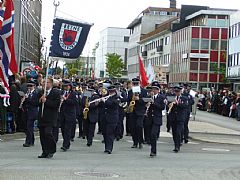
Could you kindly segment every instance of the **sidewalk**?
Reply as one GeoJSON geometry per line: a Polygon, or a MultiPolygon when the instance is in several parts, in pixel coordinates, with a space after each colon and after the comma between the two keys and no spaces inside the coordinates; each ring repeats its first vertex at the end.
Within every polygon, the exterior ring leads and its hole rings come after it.
{"type": "Polygon", "coordinates": [[[234,130],[235,129],[239,129],[240,127],[240,122],[234,121],[234,119],[231,119],[227,117],[223,117],[219,115],[215,114],[211,114],[206,112],[197,112],[198,114],[195,121],[191,120],[189,123],[190,137],[191,139],[200,141],[213,143],[228,144],[240,145],[240,131],[236,130],[234,130]],[[234,125],[234,129],[230,127],[233,127],[234,125]],[[210,122],[205,122],[208,121],[210,122]],[[222,127],[225,126],[227,127],[222,127]]]}

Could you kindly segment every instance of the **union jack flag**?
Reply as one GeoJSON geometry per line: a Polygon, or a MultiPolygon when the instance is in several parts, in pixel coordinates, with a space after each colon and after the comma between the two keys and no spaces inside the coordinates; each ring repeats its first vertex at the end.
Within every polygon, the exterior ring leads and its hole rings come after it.
{"type": "Polygon", "coordinates": [[[11,0],[3,0],[1,1],[0,2],[0,78],[3,80],[5,87],[9,87],[8,78],[10,76],[18,72],[18,67],[16,61],[14,46],[14,8],[13,1],[11,0]]]}

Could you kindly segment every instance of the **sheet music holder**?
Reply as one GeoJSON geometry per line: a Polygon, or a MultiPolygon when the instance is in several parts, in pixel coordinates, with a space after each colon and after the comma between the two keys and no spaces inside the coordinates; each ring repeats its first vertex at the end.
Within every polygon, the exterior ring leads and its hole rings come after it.
{"type": "Polygon", "coordinates": [[[133,86],[132,88],[132,92],[135,93],[141,93],[141,87],[139,86],[133,86]]]}
{"type": "Polygon", "coordinates": [[[167,96],[167,101],[170,102],[170,103],[175,101],[176,96],[167,96]]]}
{"type": "Polygon", "coordinates": [[[152,102],[154,102],[152,98],[142,98],[145,103],[152,102]]]}
{"type": "Polygon", "coordinates": [[[88,98],[92,97],[93,93],[92,91],[85,91],[83,94],[84,97],[90,97],[88,98]]]}
{"type": "Polygon", "coordinates": [[[22,91],[18,91],[19,96],[24,97],[25,95],[26,94],[22,91]]]}

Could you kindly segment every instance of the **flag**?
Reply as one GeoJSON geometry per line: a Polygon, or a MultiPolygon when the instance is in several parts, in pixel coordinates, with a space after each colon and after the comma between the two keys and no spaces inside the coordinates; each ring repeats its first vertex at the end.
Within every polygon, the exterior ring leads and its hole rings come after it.
{"type": "Polygon", "coordinates": [[[71,59],[75,59],[79,57],[81,54],[85,45],[90,29],[92,25],[89,24],[66,20],[58,18],[57,17],[54,21],[54,25],[53,27],[51,43],[50,52],[50,56],[55,57],[59,57],[71,59]]]}
{"type": "Polygon", "coordinates": [[[13,1],[11,0],[3,0],[0,4],[0,77],[3,81],[4,85],[7,87],[9,87],[8,81],[8,77],[18,72],[18,68],[15,55],[14,44],[14,8],[13,1]]]}
{"type": "Polygon", "coordinates": [[[151,63],[150,61],[147,68],[147,72],[148,82],[150,85],[155,79],[155,75],[153,67],[151,64],[151,63]]]}
{"type": "Polygon", "coordinates": [[[139,67],[140,75],[141,85],[142,87],[146,87],[148,84],[148,78],[146,74],[146,71],[145,71],[143,63],[141,58],[139,55],[139,67]]]}

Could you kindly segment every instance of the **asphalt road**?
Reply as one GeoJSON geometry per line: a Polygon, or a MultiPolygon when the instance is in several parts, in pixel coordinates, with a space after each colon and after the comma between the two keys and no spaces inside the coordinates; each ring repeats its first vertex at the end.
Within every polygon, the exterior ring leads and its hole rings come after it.
{"type": "Polygon", "coordinates": [[[41,149],[38,138],[36,141],[36,146],[29,148],[21,147],[25,139],[17,139],[4,142],[0,142],[0,180],[80,180],[78,179],[91,180],[105,179],[138,180],[144,179],[153,180],[157,179],[168,180],[240,180],[240,166],[239,145],[232,145],[212,144],[200,142],[192,142],[183,146],[181,152],[177,154],[172,152],[173,146],[172,139],[168,133],[163,132],[158,143],[158,156],[155,158],[149,158],[150,148],[145,145],[143,149],[131,149],[132,142],[130,137],[125,136],[123,140],[115,143],[113,154],[109,155],[103,153],[104,146],[101,142],[102,138],[100,135],[96,135],[94,143],[90,148],[86,146],[86,140],[76,139],[72,144],[71,149],[67,152],[61,152],[60,148],[62,140],[58,143],[58,151],[53,159],[38,159],[37,156],[41,153],[41,149]]]}

